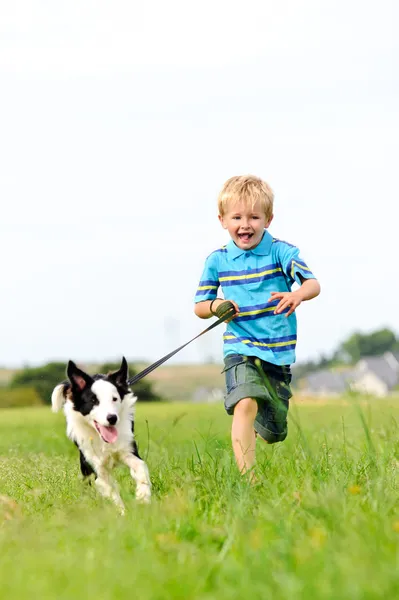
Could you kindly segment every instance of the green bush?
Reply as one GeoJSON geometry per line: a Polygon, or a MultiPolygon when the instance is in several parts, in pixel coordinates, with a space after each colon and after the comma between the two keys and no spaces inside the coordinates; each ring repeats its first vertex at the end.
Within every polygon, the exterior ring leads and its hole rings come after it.
{"type": "MultiPolygon", "coordinates": [[[[132,389],[137,397],[139,402],[148,402],[159,401],[163,399],[154,392],[151,382],[144,378],[135,384],[132,389]]],[[[99,372],[105,374],[118,370],[121,364],[109,362],[104,364],[99,367],[99,372]]],[[[137,373],[137,369],[133,365],[129,364],[129,378],[133,376],[137,373]]]]}
{"type": "Polygon", "coordinates": [[[53,362],[41,367],[29,368],[25,368],[14,375],[9,387],[11,389],[18,387],[24,387],[33,388],[44,403],[49,404],[51,403],[51,395],[55,386],[66,378],[66,363],[53,362]]]}
{"type": "Polygon", "coordinates": [[[0,408],[9,408],[29,406],[35,406],[42,405],[43,401],[34,388],[30,387],[23,387],[19,388],[0,388],[0,408]]]}

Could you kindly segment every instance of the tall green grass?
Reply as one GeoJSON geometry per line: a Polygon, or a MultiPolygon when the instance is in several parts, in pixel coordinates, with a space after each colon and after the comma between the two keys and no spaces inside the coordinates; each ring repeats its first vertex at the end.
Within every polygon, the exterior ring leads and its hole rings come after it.
{"type": "Polygon", "coordinates": [[[99,497],[94,488],[80,482],[76,447],[66,439],[64,418],[45,408],[0,410],[0,598],[82,599],[96,597],[103,600],[132,597],[154,600],[172,598],[211,600],[215,598],[304,599],[393,599],[399,596],[399,513],[398,490],[399,444],[399,405],[385,401],[359,402],[349,398],[347,403],[292,407],[289,435],[285,443],[268,446],[258,441],[257,468],[260,483],[250,488],[236,471],[230,447],[230,421],[222,406],[175,404],[137,406],[137,429],[140,451],[148,463],[153,483],[153,503],[147,507],[134,503],[134,486],[125,467],[116,471],[128,512],[121,518],[111,503],[99,497]]]}

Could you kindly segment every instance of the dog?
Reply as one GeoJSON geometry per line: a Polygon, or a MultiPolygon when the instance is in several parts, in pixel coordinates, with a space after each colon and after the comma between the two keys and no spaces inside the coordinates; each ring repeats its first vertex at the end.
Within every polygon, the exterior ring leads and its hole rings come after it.
{"type": "Polygon", "coordinates": [[[57,412],[63,407],[67,423],[67,435],[76,445],[80,454],[80,467],[84,480],[94,473],[96,486],[101,495],[112,499],[123,515],[125,510],[117,485],[110,473],[113,466],[119,461],[127,465],[136,484],[136,500],[149,504],[151,496],[151,484],[147,464],[140,458],[134,435],[134,406],[137,399],[128,386],[128,367],[126,359],[123,357],[120,369],[107,375],[98,374],[91,376],[78,368],[73,361],[69,361],[67,367],[68,380],[57,385],[51,395],[52,411],[57,412]]]}

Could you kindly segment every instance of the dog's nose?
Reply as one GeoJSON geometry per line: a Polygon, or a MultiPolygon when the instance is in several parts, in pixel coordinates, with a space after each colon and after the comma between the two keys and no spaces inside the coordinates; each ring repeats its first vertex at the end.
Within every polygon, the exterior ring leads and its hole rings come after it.
{"type": "Polygon", "coordinates": [[[107,421],[108,421],[110,425],[115,425],[117,421],[117,415],[113,414],[108,414],[107,417],[107,421]]]}

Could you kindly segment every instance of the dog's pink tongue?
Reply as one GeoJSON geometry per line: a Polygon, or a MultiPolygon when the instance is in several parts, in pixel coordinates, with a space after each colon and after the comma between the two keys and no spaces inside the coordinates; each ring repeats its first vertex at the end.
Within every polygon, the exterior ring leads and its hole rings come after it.
{"type": "Polygon", "coordinates": [[[118,433],[117,429],[113,426],[105,426],[99,425],[100,433],[103,439],[108,443],[113,443],[117,440],[118,434],[118,433]]]}

